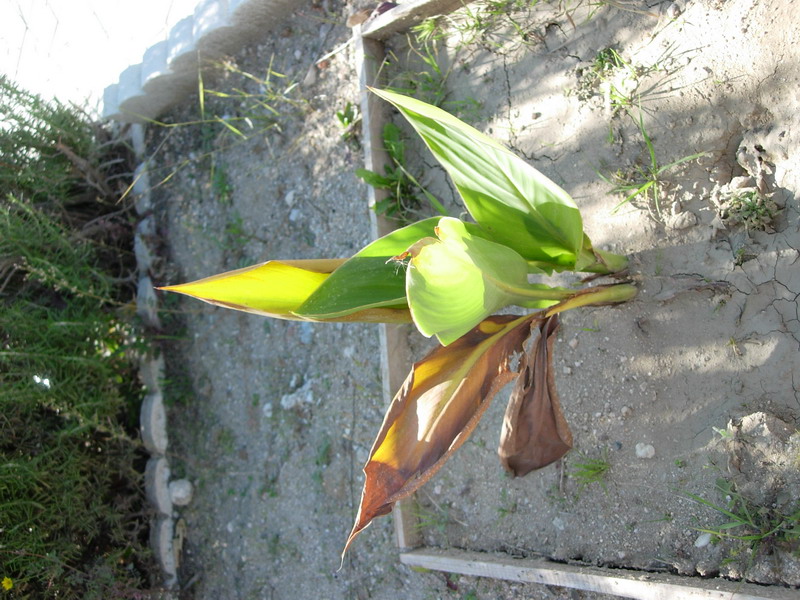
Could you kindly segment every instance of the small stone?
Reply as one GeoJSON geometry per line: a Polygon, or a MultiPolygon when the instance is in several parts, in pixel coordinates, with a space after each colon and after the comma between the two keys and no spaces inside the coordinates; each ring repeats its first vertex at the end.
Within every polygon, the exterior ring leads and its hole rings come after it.
{"type": "Polygon", "coordinates": [[[318,70],[315,64],[312,64],[308,70],[303,80],[302,85],[305,86],[310,86],[314,84],[317,80],[318,70]]]}
{"type": "Polygon", "coordinates": [[[624,551],[618,551],[617,554],[618,559],[621,560],[625,559],[627,555],[626,554],[624,551]]]}
{"type": "Polygon", "coordinates": [[[631,408],[627,406],[623,406],[620,411],[622,416],[622,417],[626,418],[632,414],[632,410],[631,408]]]}
{"type": "Polygon", "coordinates": [[[705,532],[698,536],[694,543],[694,547],[698,548],[702,548],[707,546],[711,541],[712,537],[712,533],[705,532]]]}
{"type": "Polygon", "coordinates": [[[295,192],[294,190],[290,190],[284,197],[284,201],[289,208],[293,207],[295,200],[295,192]]]}
{"type": "Polygon", "coordinates": [[[289,220],[292,222],[297,222],[302,216],[301,212],[298,208],[293,208],[290,212],[289,216],[289,220]]]}
{"type": "Polygon", "coordinates": [[[565,375],[569,375],[572,373],[572,369],[568,366],[564,366],[563,368],[563,372],[565,375]]]}
{"type": "Polygon", "coordinates": [[[313,340],[314,330],[314,326],[309,322],[303,322],[299,327],[299,339],[302,345],[309,345],[313,340]]]}
{"type": "Polygon", "coordinates": [[[578,338],[572,338],[568,343],[569,347],[574,350],[575,349],[576,349],[579,343],[579,342],[578,338]]]}
{"type": "Polygon", "coordinates": [[[271,419],[273,415],[273,406],[271,402],[266,402],[262,408],[262,412],[263,416],[267,419],[271,419]]]}
{"type": "Polygon", "coordinates": [[[565,528],[565,523],[563,519],[559,517],[555,517],[552,521],[553,526],[560,531],[563,531],[565,528]]]}
{"type": "Polygon", "coordinates": [[[641,459],[652,459],[655,455],[655,449],[652,445],[643,443],[637,443],[635,447],[635,452],[637,457],[641,459]]]}
{"type": "Polygon", "coordinates": [[[304,404],[309,405],[313,404],[314,400],[313,391],[311,385],[311,381],[307,381],[304,385],[293,393],[282,396],[280,403],[282,409],[287,410],[291,410],[304,404]]]}
{"type": "Polygon", "coordinates": [[[671,3],[666,10],[666,14],[668,18],[673,19],[678,18],[681,14],[681,10],[680,6],[676,3],[671,3]]]}
{"type": "Polygon", "coordinates": [[[177,479],[179,480],[174,480],[169,483],[169,493],[173,504],[179,506],[186,506],[191,502],[193,495],[193,487],[190,481],[186,479],[177,479]]]}
{"type": "Polygon", "coordinates": [[[694,213],[687,211],[670,216],[667,220],[667,225],[670,229],[677,230],[683,230],[695,226],[697,223],[697,218],[694,213]]]}

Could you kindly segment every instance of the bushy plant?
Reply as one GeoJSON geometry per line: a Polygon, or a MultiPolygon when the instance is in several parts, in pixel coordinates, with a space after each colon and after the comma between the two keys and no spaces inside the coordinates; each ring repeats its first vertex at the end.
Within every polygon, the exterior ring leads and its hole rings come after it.
{"type": "Polygon", "coordinates": [[[132,264],[131,225],[126,216],[126,204],[112,204],[110,180],[119,169],[119,149],[110,145],[103,153],[93,125],[78,110],[28,94],[0,78],[0,110],[6,126],[0,130],[0,186],[0,454],[0,576],[15,598],[93,598],[130,597],[149,586],[141,468],[144,456],[135,437],[141,393],[133,364],[124,350],[136,339],[133,325],[124,318],[123,305],[132,298],[133,287],[123,284],[132,264]]]}

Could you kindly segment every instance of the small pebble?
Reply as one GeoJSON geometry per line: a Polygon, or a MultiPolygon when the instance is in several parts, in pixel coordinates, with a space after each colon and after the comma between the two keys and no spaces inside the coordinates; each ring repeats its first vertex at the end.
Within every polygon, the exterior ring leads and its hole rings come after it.
{"type": "Polygon", "coordinates": [[[622,416],[622,417],[626,417],[630,416],[632,412],[631,408],[627,406],[623,406],[620,411],[622,416]]]}
{"type": "Polygon", "coordinates": [[[674,19],[678,18],[681,14],[681,10],[680,6],[676,3],[671,3],[666,10],[666,14],[670,19],[674,19]]]}
{"type": "Polygon", "coordinates": [[[572,369],[568,366],[564,366],[563,368],[563,372],[565,375],[569,375],[572,373],[572,369]]]}
{"type": "Polygon", "coordinates": [[[563,519],[559,517],[555,517],[552,522],[553,526],[560,531],[563,531],[565,528],[565,523],[563,519]]]}
{"type": "Polygon", "coordinates": [[[637,457],[641,459],[652,459],[655,455],[655,449],[652,445],[643,443],[637,443],[635,447],[635,452],[637,457]]]}
{"type": "Polygon", "coordinates": [[[174,505],[181,506],[185,506],[190,503],[193,495],[193,487],[190,481],[183,479],[177,479],[179,480],[174,480],[169,483],[169,491],[171,500],[174,505]]]}
{"type": "Polygon", "coordinates": [[[702,548],[707,546],[711,541],[712,537],[711,533],[706,532],[698,536],[694,543],[694,547],[698,548],[702,548]]]}
{"type": "Polygon", "coordinates": [[[579,343],[578,338],[572,338],[568,343],[568,344],[572,350],[576,349],[579,343]]]}

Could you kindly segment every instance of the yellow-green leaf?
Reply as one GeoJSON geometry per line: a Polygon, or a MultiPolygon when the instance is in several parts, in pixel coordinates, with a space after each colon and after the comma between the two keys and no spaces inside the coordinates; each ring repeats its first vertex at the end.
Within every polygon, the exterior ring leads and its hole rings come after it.
{"type": "Polygon", "coordinates": [[[325,321],[406,322],[410,320],[409,310],[402,308],[376,308],[353,313],[339,318],[319,319],[298,316],[294,313],[345,259],[270,261],[256,265],[219,274],[189,283],[163,287],[158,289],[184,294],[218,306],[276,318],[294,320],[325,321]]]}

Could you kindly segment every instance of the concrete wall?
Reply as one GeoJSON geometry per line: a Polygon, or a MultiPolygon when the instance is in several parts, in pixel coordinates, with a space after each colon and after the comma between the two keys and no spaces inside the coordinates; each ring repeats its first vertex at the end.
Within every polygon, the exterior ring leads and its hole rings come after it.
{"type": "Polygon", "coordinates": [[[141,123],[157,117],[197,88],[198,71],[221,57],[236,51],[275,27],[296,8],[308,0],[202,0],[196,7],[193,14],[174,25],[166,39],[145,50],[141,63],[130,66],[122,72],[118,82],[104,89],[102,117],[126,123],[141,123]]]}

